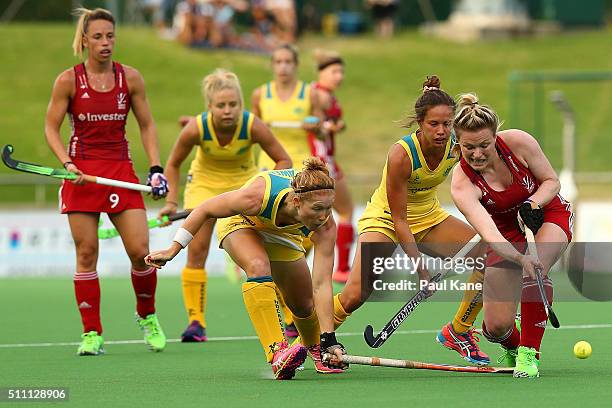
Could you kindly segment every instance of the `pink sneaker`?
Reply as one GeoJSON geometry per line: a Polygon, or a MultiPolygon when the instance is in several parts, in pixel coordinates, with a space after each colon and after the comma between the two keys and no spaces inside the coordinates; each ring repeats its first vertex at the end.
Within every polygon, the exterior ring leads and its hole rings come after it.
{"type": "Polygon", "coordinates": [[[481,351],[476,343],[480,341],[479,337],[474,337],[475,331],[472,329],[464,333],[455,333],[450,322],[440,330],[440,331],[436,337],[436,341],[448,349],[457,351],[467,362],[479,365],[487,365],[490,363],[490,359],[488,355],[481,351]]]}
{"type": "Polygon", "coordinates": [[[317,373],[326,374],[336,374],[343,373],[344,370],[336,368],[330,368],[326,366],[322,363],[320,347],[320,343],[307,348],[308,354],[313,361],[317,373]]]}
{"type": "Polygon", "coordinates": [[[272,369],[276,380],[288,380],[294,377],[296,369],[305,361],[307,354],[307,349],[299,343],[288,347],[287,342],[284,341],[276,344],[272,362],[272,369]]]}

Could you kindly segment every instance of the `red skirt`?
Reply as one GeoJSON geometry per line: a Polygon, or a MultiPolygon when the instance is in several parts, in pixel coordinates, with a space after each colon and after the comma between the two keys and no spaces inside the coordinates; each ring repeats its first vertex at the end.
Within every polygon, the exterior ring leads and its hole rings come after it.
{"type": "MultiPolygon", "coordinates": [[[[83,185],[77,185],[65,179],[60,189],[60,209],[62,214],[74,212],[117,213],[130,209],[145,209],[144,203],[141,192],[121,188],[90,183],[83,185]]],[[[104,177],[134,183],[139,183],[131,161],[87,160],[73,159],[74,164],[85,174],[104,177]]]]}
{"type": "MultiPolygon", "coordinates": [[[[572,211],[570,203],[556,196],[549,204],[544,207],[544,222],[554,224],[560,227],[566,235],[569,243],[571,242],[573,234],[574,213],[572,211]]],[[[512,243],[515,248],[521,253],[525,253],[526,249],[526,238],[517,226],[516,229],[505,231],[500,231],[506,240],[512,243]]],[[[519,265],[507,260],[499,255],[489,247],[487,253],[486,266],[519,269],[519,265]]]]}

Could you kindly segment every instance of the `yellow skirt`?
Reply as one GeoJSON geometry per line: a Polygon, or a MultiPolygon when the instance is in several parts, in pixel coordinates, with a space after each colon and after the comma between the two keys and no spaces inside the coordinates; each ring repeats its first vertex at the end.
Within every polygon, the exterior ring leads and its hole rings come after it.
{"type": "Polygon", "coordinates": [[[263,230],[259,228],[250,220],[240,215],[236,215],[231,217],[217,220],[217,236],[220,248],[224,239],[229,236],[232,232],[243,229],[250,229],[256,231],[262,238],[264,246],[270,261],[279,262],[292,262],[304,257],[305,253],[303,243],[298,241],[294,236],[280,232],[272,232],[263,230]]]}
{"type": "MultiPolygon", "coordinates": [[[[399,241],[396,234],[393,221],[390,213],[373,205],[369,202],[364,212],[358,222],[358,233],[361,234],[367,232],[379,232],[390,238],[393,242],[398,243],[399,241]]],[[[451,215],[438,204],[437,204],[425,215],[421,217],[417,216],[413,216],[408,218],[409,225],[416,242],[420,242],[430,229],[443,221],[451,215]]]]}

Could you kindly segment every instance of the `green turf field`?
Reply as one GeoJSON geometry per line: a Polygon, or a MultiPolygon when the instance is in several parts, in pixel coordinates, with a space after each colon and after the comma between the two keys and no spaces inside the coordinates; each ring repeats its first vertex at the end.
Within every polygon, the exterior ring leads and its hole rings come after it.
{"type": "MultiPolygon", "coordinates": [[[[316,46],[338,50],[347,61],[345,84],[338,93],[349,129],[338,141],[339,161],[349,178],[351,188],[357,202],[365,202],[379,181],[380,174],[389,146],[405,133],[394,121],[402,119],[418,96],[425,76],[434,73],[441,77],[443,88],[452,95],[468,91],[476,91],[483,101],[495,107],[508,128],[518,124],[509,123],[508,74],[514,70],[612,70],[612,60],[600,47],[612,43],[612,30],[574,32],[557,36],[465,44],[457,44],[424,36],[411,29],[386,42],[370,36],[328,38],[308,35],[300,41],[301,59],[300,76],[308,81],[315,78],[315,65],[311,55],[316,46]]],[[[239,74],[248,106],[252,90],[271,78],[268,57],[237,52],[191,50],[173,42],[160,40],[152,29],[119,26],[115,56],[117,60],[139,69],[144,76],[154,118],[158,126],[162,158],[164,162],[178,133],[177,119],[179,115],[197,113],[205,108],[199,91],[201,78],[218,66],[230,69],[239,74]]],[[[0,139],[2,143],[13,143],[16,147],[15,157],[49,164],[56,163],[44,141],[43,130],[44,117],[53,81],[61,71],[77,63],[70,50],[74,27],[68,24],[2,24],[0,35],[8,40],[1,43],[2,71],[0,78],[0,139]]],[[[579,146],[576,169],[584,171],[612,171],[606,150],[612,131],[608,118],[612,115],[612,104],[609,98],[612,82],[584,83],[579,86],[547,86],[546,90],[561,89],[566,91],[570,103],[577,108],[579,146]]],[[[552,163],[558,168],[561,162],[560,117],[549,102],[544,101],[542,107],[545,114],[546,134],[538,135],[552,163]]],[[[129,120],[128,133],[138,173],[144,173],[147,169],[134,118],[129,120]]],[[[8,187],[1,204],[32,202],[35,196],[32,187],[8,187]]],[[[527,89],[521,95],[521,117],[528,127],[534,101],[527,89]]],[[[609,187],[581,185],[581,193],[587,197],[612,197],[612,191],[609,187]]],[[[46,194],[49,205],[55,205],[56,188],[48,188],[46,194]]],[[[0,166],[0,176],[9,170],[0,166]]]]}
{"type": "MultiPolygon", "coordinates": [[[[76,344],[59,345],[79,340],[80,322],[73,295],[71,279],[0,279],[0,297],[3,311],[0,332],[0,386],[65,387],[70,388],[70,403],[57,403],[68,406],[259,407],[289,406],[296,407],[347,406],[351,407],[422,406],[534,406],[606,406],[612,395],[612,355],[609,344],[612,327],[608,304],[591,302],[559,302],[554,305],[563,327],[559,330],[549,329],[544,339],[540,380],[514,379],[505,375],[469,374],[352,366],[349,371],[341,375],[323,376],[315,374],[310,361],[291,383],[274,381],[243,306],[239,285],[230,284],[223,278],[210,278],[207,319],[210,341],[203,344],[185,344],[170,342],[163,353],[153,354],[139,341],[124,344],[126,340],[140,340],[140,334],[133,320],[134,301],[129,279],[102,279],[102,313],[106,342],[106,355],[98,357],[76,357],[76,344]],[[572,353],[573,344],[579,340],[588,340],[593,346],[593,356],[586,360],[577,360],[572,353]],[[35,347],[31,343],[50,343],[35,347]]],[[[456,303],[431,302],[420,307],[376,354],[387,357],[456,364],[462,364],[462,360],[433,342],[435,331],[454,314],[456,303]]],[[[340,339],[352,354],[373,355],[360,336],[364,326],[370,322],[379,329],[400,305],[394,303],[368,303],[355,314],[339,332],[346,334],[340,339]]],[[[168,338],[176,339],[185,325],[179,278],[160,278],[158,288],[158,313],[168,338]]],[[[481,345],[494,359],[497,354],[496,347],[483,339],[481,345]]]]}

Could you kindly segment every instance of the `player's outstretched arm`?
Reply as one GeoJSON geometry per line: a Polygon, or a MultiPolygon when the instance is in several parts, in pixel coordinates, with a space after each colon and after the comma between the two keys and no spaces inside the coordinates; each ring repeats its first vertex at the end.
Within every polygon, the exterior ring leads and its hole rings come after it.
{"type": "Polygon", "coordinates": [[[453,175],[451,185],[451,193],[454,203],[486,243],[488,243],[494,251],[504,258],[522,266],[525,271],[530,275],[535,277],[535,269],[542,266],[536,258],[529,255],[524,255],[517,251],[511,243],[507,241],[499,231],[493,220],[486,210],[480,202],[481,194],[480,190],[475,186],[471,182],[460,166],[456,166],[453,171],[453,175]]]}
{"type": "Polygon", "coordinates": [[[164,172],[168,182],[169,191],[166,197],[166,205],[160,211],[158,215],[158,219],[176,213],[178,202],[180,171],[180,167],[192,150],[199,142],[199,131],[195,117],[190,117],[189,121],[182,129],[169,155],[164,172]]]}
{"type": "MultiPolygon", "coordinates": [[[[413,235],[406,217],[406,209],[409,204],[408,199],[407,182],[411,175],[412,163],[405,150],[398,144],[394,144],[391,148],[388,155],[386,184],[387,198],[395,231],[403,251],[411,258],[416,259],[420,257],[420,253],[418,249],[413,235]]],[[[420,261],[417,270],[420,280],[425,280],[429,281],[430,277],[429,273],[420,261]]]]}
{"type": "Polygon", "coordinates": [[[346,354],[343,345],[336,340],[333,315],[333,297],[332,276],[334,257],[334,251],[336,236],[336,223],[331,215],[326,223],[313,233],[311,239],[314,245],[314,256],[312,280],[313,282],[313,294],[316,312],[318,316],[321,334],[320,341],[321,349],[321,353],[332,357],[323,363],[329,367],[347,369],[349,365],[341,361],[342,354],[346,354]]]}
{"type": "Polygon", "coordinates": [[[336,223],[331,215],[326,223],[313,233],[311,239],[314,245],[314,254],[312,280],[315,306],[319,320],[321,332],[334,332],[333,309],[333,297],[332,276],[334,260],[334,251],[336,236],[336,223]]]}
{"type": "Polygon", "coordinates": [[[63,143],[60,132],[61,126],[68,109],[72,92],[74,85],[74,71],[69,69],[60,74],[55,81],[52,92],[45,119],[45,135],[47,143],[55,155],[62,164],[65,169],[80,176],[71,182],[81,185],[85,183],[82,173],[72,162],[63,143]]]}
{"type": "Polygon", "coordinates": [[[247,187],[227,192],[205,201],[192,211],[176,234],[170,247],[164,250],[158,251],[154,251],[145,257],[145,263],[156,268],[161,268],[169,261],[173,259],[179,252],[189,244],[193,237],[206,221],[213,219],[224,218],[239,214],[252,215],[258,214],[261,209],[265,187],[265,182],[262,178],[258,178],[247,187]]]}

